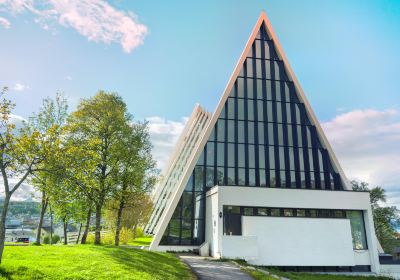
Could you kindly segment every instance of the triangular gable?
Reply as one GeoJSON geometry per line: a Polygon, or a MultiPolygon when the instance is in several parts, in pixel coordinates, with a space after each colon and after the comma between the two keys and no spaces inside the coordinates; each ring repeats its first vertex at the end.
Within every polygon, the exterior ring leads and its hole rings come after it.
{"type": "Polygon", "coordinates": [[[199,245],[204,239],[204,199],[207,188],[216,185],[263,186],[272,187],[329,189],[350,189],[345,176],[293,72],[264,12],[262,12],[255,26],[214,113],[200,137],[198,144],[186,166],[172,196],[167,200],[165,209],[158,221],[153,221],[155,235],[150,249],[154,249],[159,245],[199,245]],[[288,139],[296,139],[296,134],[299,140],[295,143],[288,143],[288,139]],[[235,154],[229,166],[229,156],[235,154]],[[250,131],[255,139],[250,140],[250,131]],[[235,116],[229,116],[232,112],[233,107],[235,116]],[[226,139],[231,136],[233,140],[226,139]],[[244,138],[240,140],[243,133],[244,138]]]}

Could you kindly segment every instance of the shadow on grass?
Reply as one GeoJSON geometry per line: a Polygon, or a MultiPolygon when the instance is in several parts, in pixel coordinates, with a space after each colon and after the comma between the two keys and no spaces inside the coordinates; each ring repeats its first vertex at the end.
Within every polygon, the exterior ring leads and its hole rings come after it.
{"type": "Polygon", "coordinates": [[[159,279],[168,279],[172,278],[181,279],[190,279],[190,271],[177,257],[172,254],[155,252],[148,251],[137,249],[106,246],[108,247],[95,247],[100,250],[104,250],[104,253],[117,261],[125,267],[128,271],[134,270],[146,273],[152,278],[159,279]]]}
{"type": "Polygon", "coordinates": [[[6,271],[3,267],[0,267],[0,276],[8,280],[19,279],[23,276],[25,280],[26,279],[37,279],[37,280],[46,278],[45,277],[45,275],[40,271],[36,269],[29,269],[28,267],[24,266],[20,266],[15,270],[6,271]]]}

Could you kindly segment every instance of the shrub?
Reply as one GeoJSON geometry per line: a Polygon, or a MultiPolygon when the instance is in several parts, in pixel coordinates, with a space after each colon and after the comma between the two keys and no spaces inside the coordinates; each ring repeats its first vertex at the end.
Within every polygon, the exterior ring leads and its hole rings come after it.
{"type": "Polygon", "coordinates": [[[121,243],[125,245],[129,243],[127,242],[133,241],[133,233],[131,229],[124,227],[121,230],[120,235],[120,239],[121,243]]]}
{"type": "Polygon", "coordinates": [[[51,236],[47,235],[43,238],[43,243],[46,244],[50,244],[50,237],[51,236]]]}
{"type": "Polygon", "coordinates": [[[95,237],[94,233],[89,233],[86,240],[86,244],[94,244],[95,238],[95,237]]]}
{"type": "Polygon", "coordinates": [[[52,235],[52,244],[55,244],[59,242],[61,238],[60,237],[59,235],[52,235]]]}
{"type": "Polygon", "coordinates": [[[136,227],[136,238],[140,237],[144,237],[144,234],[143,229],[138,227],[137,229],[136,227]]]}
{"type": "Polygon", "coordinates": [[[101,237],[101,243],[105,245],[112,245],[114,242],[115,237],[115,233],[112,231],[111,231],[104,233],[101,237]]]}

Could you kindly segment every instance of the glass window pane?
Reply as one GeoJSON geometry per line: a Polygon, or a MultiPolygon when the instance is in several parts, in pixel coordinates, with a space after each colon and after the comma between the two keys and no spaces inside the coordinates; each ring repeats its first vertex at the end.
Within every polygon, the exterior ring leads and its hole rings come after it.
{"type": "Polygon", "coordinates": [[[299,217],[305,217],[306,215],[305,214],[305,210],[303,209],[297,209],[297,211],[296,216],[299,217]]]}
{"type": "Polygon", "coordinates": [[[224,149],[225,144],[223,143],[218,143],[217,146],[217,165],[220,166],[224,166],[225,164],[225,158],[224,160],[225,153],[224,149]]]}
{"type": "Polygon", "coordinates": [[[249,168],[255,168],[255,146],[253,145],[248,145],[248,152],[249,168]]]}
{"type": "Polygon", "coordinates": [[[280,85],[281,85],[279,81],[276,81],[275,84],[276,93],[275,97],[276,99],[274,100],[279,101],[281,101],[282,100],[281,95],[281,89],[280,85]]]}
{"type": "Polygon", "coordinates": [[[214,168],[208,167],[206,169],[206,187],[213,187],[214,185],[214,168]]]}
{"type": "Polygon", "coordinates": [[[221,141],[221,142],[225,141],[225,120],[223,119],[219,119],[217,123],[217,141],[221,141]]]}
{"type": "Polygon", "coordinates": [[[265,66],[265,78],[267,79],[271,79],[271,64],[270,62],[272,61],[268,60],[264,60],[265,66]]]}
{"type": "Polygon", "coordinates": [[[257,58],[261,58],[261,45],[263,41],[259,40],[255,40],[255,48],[256,56],[257,58]]]}
{"type": "Polygon", "coordinates": [[[246,207],[244,208],[243,209],[243,215],[247,215],[250,216],[254,215],[254,211],[253,209],[255,208],[246,207]]]}
{"type": "Polygon", "coordinates": [[[253,100],[247,100],[247,119],[251,121],[255,120],[254,119],[254,104],[253,100]]]}
{"type": "Polygon", "coordinates": [[[206,148],[207,146],[207,165],[211,166],[212,165],[213,167],[214,163],[214,142],[208,142],[206,148]]]}
{"type": "Polygon", "coordinates": [[[259,169],[259,177],[260,185],[261,187],[265,187],[266,185],[265,169],[259,169]]]}
{"type": "Polygon", "coordinates": [[[235,169],[233,168],[228,168],[227,181],[227,185],[234,185],[235,183],[235,169]]]}
{"type": "Polygon", "coordinates": [[[271,83],[273,83],[269,80],[264,81],[266,82],[266,91],[267,97],[266,95],[267,100],[272,100],[272,87],[271,83]]]}
{"type": "Polygon", "coordinates": [[[284,216],[286,217],[290,217],[294,216],[293,213],[293,209],[284,209],[284,216]]]}
{"type": "Polygon", "coordinates": [[[262,78],[262,66],[261,68],[262,60],[260,59],[256,59],[256,77],[258,78],[262,78]]]}
{"type": "Polygon", "coordinates": [[[271,209],[271,216],[275,217],[279,217],[280,215],[280,209],[276,208],[272,208],[274,209],[271,209]]]}
{"type": "Polygon", "coordinates": [[[185,187],[185,191],[192,191],[193,189],[193,174],[192,174],[189,179],[185,187]]]}
{"type": "Polygon", "coordinates": [[[253,99],[254,98],[253,89],[253,81],[255,80],[251,79],[248,78],[247,81],[247,98],[253,99]]]}
{"type": "Polygon", "coordinates": [[[268,214],[267,208],[258,208],[257,211],[257,215],[262,216],[267,216],[268,214]]]}
{"type": "Polygon", "coordinates": [[[270,170],[269,174],[270,176],[270,181],[269,186],[272,187],[276,187],[276,175],[275,170],[270,170]]]}
{"type": "Polygon", "coordinates": [[[234,167],[235,165],[235,148],[234,144],[228,144],[228,152],[227,157],[228,155],[228,160],[227,165],[230,167],[234,167]]]}
{"type": "Polygon", "coordinates": [[[292,125],[288,125],[286,126],[287,128],[288,140],[288,144],[289,146],[293,146],[293,138],[292,129],[292,125]]]}
{"type": "Polygon", "coordinates": [[[202,193],[200,192],[196,193],[194,193],[195,204],[194,211],[195,211],[194,215],[195,219],[204,218],[203,212],[203,208],[205,199],[203,197],[202,193]]]}
{"type": "Polygon", "coordinates": [[[274,148],[273,146],[269,146],[269,164],[270,168],[273,168],[274,170],[275,164],[274,148]]]}
{"type": "Polygon", "coordinates": [[[313,160],[312,149],[308,149],[309,163],[310,167],[310,171],[314,171],[314,164],[313,160]]]}
{"type": "Polygon", "coordinates": [[[247,77],[253,77],[253,64],[252,59],[246,59],[247,61],[247,77]]]}
{"type": "Polygon", "coordinates": [[[237,81],[237,96],[243,98],[244,96],[244,79],[242,78],[238,78],[237,81]]]}
{"type": "Polygon", "coordinates": [[[280,72],[280,66],[278,61],[274,61],[275,74],[275,78],[276,80],[280,80],[281,79],[280,72]]]}
{"type": "Polygon", "coordinates": [[[241,167],[245,167],[245,145],[243,144],[239,144],[238,147],[238,166],[241,167]]]}
{"type": "Polygon", "coordinates": [[[291,119],[291,105],[290,103],[286,103],[286,109],[287,119],[287,123],[291,123],[292,122],[291,119]]]}
{"type": "Polygon", "coordinates": [[[293,148],[288,148],[289,154],[289,166],[290,170],[295,170],[294,156],[294,152],[293,148]]]}
{"type": "Polygon", "coordinates": [[[235,117],[235,99],[233,98],[228,98],[228,114],[227,118],[230,119],[234,119],[235,117]]]}
{"type": "Polygon", "coordinates": [[[264,50],[265,58],[268,59],[270,58],[270,52],[269,41],[262,41],[264,45],[264,50]]]}
{"type": "Polygon", "coordinates": [[[249,169],[249,186],[256,186],[255,170],[253,169],[249,169]]]}
{"type": "Polygon", "coordinates": [[[268,122],[272,122],[274,121],[273,117],[272,102],[273,101],[268,101],[267,104],[267,114],[268,122]]]}
{"type": "Polygon", "coordinates": [[[362,215],[363,215],[362,211],[346,211],[346,215],[349,220],[350,218],[351,230],[352,230],[353,244],[354,249],[362,250],[367,248],[364,223],[362,215]]]}
{"type": "Polygon", "coordinates": [[[225,178],[224,171],[224,167],[218,167],[217,170],[217,185],[224,185],[225,178]]]}
{"type": "Polygon", "coordinates": [[[245,141],[245,132],[244,125],[245,125],[244,121],[238,121],[238,143],[244,143],[245,141]]]}
{"type": "Polygon", "coordinates": [[[304,162],[303,153],[303,149],[301,148],[298,149],[299,153],[299,157],[300,167],[300,171],[304,171],[304,162]]]}
{"type": "Polygon", "coordinates": [[[234,120],[228,120],[227,122],[228,124],[227,131],[228,129],[227,133],[228,133],[227,137],[227,141],[230,142],[234,142],[235,131],[234,128],[234,120]]]}
{"type": "Polygon", "coordinates": [[[223,206],[223,210],[224,214],[240,214],[240,207],[238,206],[223,206]]]}
{"type": "Polygon", "coordinates": [[[264,146],[260,146],[262,145],[258,146],[259,152],[258,151],[259,161],[259,168],[265,168],[265,153],[264,146]]]}
{"type": "Polygon", "coordinates": [[[264,123],[262,122],[258,122],[258,142],[259,144],[263,144],[265,143],[264,140],[265,135],[264,134],[264,123]]]}
{"type": "Polygon", "coordinates": [[[286,187],[286,180],[285,171],[280,171],[280,186],[282,187],[286,187]]]}
{"type": "Polygon", "coordinates": [[[283,129],[282,124],[278,124],[278,145],[283,146],[284,144],[283,133],[283,129]]]}
{"type": "Polygon", "coordinates": [[[245,184],[245,169],[243,168],[238,168],[238,185],[240,186],[244,186],[245,184]]]}
{"type": "Polygon", "coordinates": [[[268,123],[268,144],[270,145],[274,145],[273,129],[273,125],[272,123],[268,123]]]}
{"type": "Polygon", "coordinates": [[[202,191],[203,189],[204,171],[204,167],[200,166],[196,166],[195,169],[195,179],[194,177],[195,185],[195,191],[202,191]]]}
{"type": "Polygon", "coordinates": [[[280,102],[276,102],[277,110],[277,121],[278,123],[282,123],[283,122],[282,117],[282,103],[280,102]]]}
{"type": "Polygon", "coordinates": [[[264,105],[264,101],[260,100],[258,100],[257,103],[257,120],[259,121],[263,121],[264,119],[264,109],[263,111],[264,105]]]}
{"type": "Polygon", "coordinates": [[[255,143],[255,133],[254,126],[255,124],[256,123],[248,121],[250,122],[247,122],[248,128],[248,143],[252,143],[251,144],[255,143]]]}
{"type": "Polygon", "coordinates": [[[244,101],[243,99],[239,99],[237,100],[238,104],[238,119],[240,120],[244,120],[245,118],[245,114],[244,116],[245,111],[244,106],[244,101]]]}
{"type": "Polygon", "coordinates": [[[279,147],[279,156],[280,166],[280,170],[285,170],[285,164],[284,149],[283,147],[279,147]]]}
{"type": "Polygon", "coordinates": [[[257,99],[263,99],[263,92],[262,87],[263,81],[259,79],[257,79],[257,99]]]}

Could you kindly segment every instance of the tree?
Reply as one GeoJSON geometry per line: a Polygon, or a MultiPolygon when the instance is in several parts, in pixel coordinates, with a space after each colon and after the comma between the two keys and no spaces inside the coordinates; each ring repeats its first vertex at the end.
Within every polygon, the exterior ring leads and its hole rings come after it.
{"type": "Polygon", "coordinates": [[[53,128],[43,133],[25,122],[23,127],[17,131],[11,117],[11,113],[15,106],[15,104],[5,97],[8,88],[4,88],[0,93],[0,128],[0,170],[3,182],[5,192],[4,203],[1,210],[0,225],[0,263],[1,261],[4,248],[5,236],[5,225],[10,199],[14,193],[29,176],[35,172],[40,170],[40,165],[51,153],[53,146],[58,144],[57,140],[57,136],[53,128]],[[9,181],[10,177],[18,181],[12,186],[9,181]]]}
{"type": "Polygon", "coordinates": [[[147,123],[137,123],[129,126],[124,130],[125,132],[124,136],[121,140],[119,150],[120,166],[113,175],[115,176],[115,181],[118,182],[118,186],[115,190],[114,197],[117,202],[118,200],[118,206],[115,229],[115,245],[119,246],[119,241],[121,226],[121,221],[122,213],[127,203],[128,198],[135,200],[136,197],[140,197],[151,189],[155,182],[154,167],[155,169],[155,162],[152,158],[151,151],[152,146],[150,141],[150,137],[148,131],[147,123]]]}
{"type": "MultiPolygon", "coordinates": [[[[35,130],[43,134],[48,133],[46,132],[52,130],[53,134],[59,137],[62,133],[62,129],[65,124],[67,116],[68,104],[66,98],[59,94],[57,94],[55,100],[48,98],[44,99],[39,113],[30,118],[29,125],[35,128],[35,130]]],[[[33,177],[32,182],[35,187],[41,194],[41,209],[36,238],[36,244],[40,245],[41,241],[41,233],[44,215],[47,209],[49,201],[49,193],[51,189],[57,187],[56,185],[52,183],[57,175],[55,174],[60,168],[58,160],[60,155],[60,147],[53,146],[53,151],[49,157],[39,165],[42,170],[37,172],[33,177]]]]}
{"type": "Polygon", "coordinates": [[[354,191],[370,191],[370,200],[373,216],[376,235],[379,241],[382,246],[386,251],[390,250],[389,245],[390,247],[391,240],[395,238],[395,232],[396,234],[395,226],[400,223],[400,211],[394,206],[390,207],[386,206],[383,206],[386,202],[387,197],[384,189],[378,186],[371,189],[368,188],[368,183],[362,182],[358,182],[354,180],[350,182],[354,191]]]}
{"type": "Polygon", "coordinates": [[[121,97],[114,93],[108,93],[100,90],[94,97],[81,101],[76,111],[72,113],[68,119],[67,132],[70,143],[72,143],[85,154],[90,154],[91,167],[93,168],[92,172],[85,174],[91,177],[91,184],[86,184],[82,186],[77,182],[82,191],[86,193],[94,205],[96,218],[95,227],[95,244],[100,244],[101,218],[103,206],[107,200],[111,197],[118,185],[113,175],[120,166],[120,159],[118,150],[121,146],[121,141],[131,117],[127,111],[126,105],[121,98],[121,97]]]}

